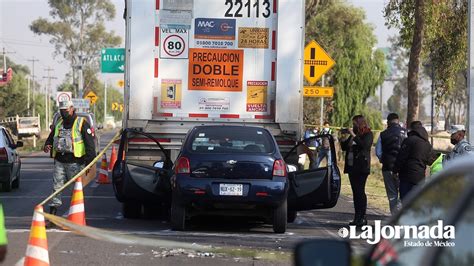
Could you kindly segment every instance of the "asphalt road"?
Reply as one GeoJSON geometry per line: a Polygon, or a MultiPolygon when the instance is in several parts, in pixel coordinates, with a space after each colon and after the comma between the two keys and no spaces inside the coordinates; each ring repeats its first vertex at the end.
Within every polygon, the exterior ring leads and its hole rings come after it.
{"type": "MultiPolygon", "coordinates": [[[[347,225],[353,214],[352,201],[342,196],[334,209],[300,212],[295,222],[289,225],[286,234],[274,234],[270,225],[261,224],[243,219],[210,218],[195,220],[190,230],[183,232],[171,231],[168,222],[155,219],[124,219],[121,210],[121,204],[115,199],[111,184],[100,185],[92,181],[84,190],[87,225],[147,238],[171,240],[209,245],[237,250],[241,249],[260,250],[271,256],[285,252],[286,259],[269,260],[247,257],[241,254],[199,253],[176,249],[164,249],[159,247],[133,246],[106,242],[76,235],[67,231],[55,229],[47,229],[47,235],[51,265],[149,265],[153,264],[174,265],[288,265],[292,263],[288,255],[297,243],[306,239],[321,238],[340,238],[337,234],[339,228],[347,225]]],[[[0,191],[0,201],[4,207],[9,243],[5,265],[16,265],[24,257],[29,234],[34,207],[52,192],[52,183],[53,161],[45,153],[34,153],[22,158],[21,182],[20,188],[8,193],[0,191]]],[[[67,212],[71,195],[71,189],[63,194],[63,205],[59,210],[59,215],[67,212]]],[[[368,209],[369,220],[386,218],[378,210],[368,209]]],[[[101,147],[105,146],[115,133],[108,132],[101,135],[101,147]]],[[[353,241],[355,252],[361,252],[368,246],[363,242],[353,241]]],[[[348,182],[345,177],[342,182],[348,182]]]]}

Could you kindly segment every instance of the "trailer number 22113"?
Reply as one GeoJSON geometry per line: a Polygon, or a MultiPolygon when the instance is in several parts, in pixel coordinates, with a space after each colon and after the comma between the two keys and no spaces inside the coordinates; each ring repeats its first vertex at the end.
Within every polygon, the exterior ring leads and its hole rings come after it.
{"type": "Polygon", "coordinates": [[[257,19],[261,15],[266,18],[270,17],[271,12],[270,5],[270,0],[256,0],[252,5],[251,0],[226,0],[225,5],[229,7],[225,13],[225,17],[243,17],[242,11],[246,12],[246,17],[251,17],[251,10],[255,8],[255,12],[257,19]]]}

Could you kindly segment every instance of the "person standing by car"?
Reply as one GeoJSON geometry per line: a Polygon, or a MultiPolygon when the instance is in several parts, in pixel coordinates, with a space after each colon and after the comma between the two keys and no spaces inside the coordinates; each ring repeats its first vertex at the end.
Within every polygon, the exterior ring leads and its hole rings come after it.
{"type": "MultiPolygon", "coordinates": [[[[316,167],[317,169],[324,158],[327,158],[327,162],[331,160],[330,147],[330,142],[328,137],[321,137],[320,142],[321,140],[321,144],[319,148],[318,156],[316,162],[316,167]]],[[[322,130],[320,131],[320,135],[332,135],[333,133],[332,129],[330,127],[329,122],[325,121],[322,130]]]]}
{"type": "Polygon", "coordinates": [[[1,203],[0,205],[0,263],[4,261],[7,251],[7,245],[8,243],[6,229],[4,223],[5,225],[4,215],[1,203]]]}
{"type": "Polygon", "coordinates": [[[455,125],[454,125],[450,131],[451,135],[450,140],[451,140],[451,144],[455,145],[452,151],[449,153],[444,162],[446,163],[455,159],[462,156],[469,154],[474,154],[474,148],[465,138],[466,131],[465,131],[463,126],[455,125]]]}
{"type": "Polygon", "coordinates": [[[373,141],[373,134],[365,118],[361,115],[357,115],[352,118],[353,125],[353,129],[346,129],[350,136],[345,140],[341,141],[341,149],[346,152],[344,172],[348,174],[353,194],[354,207],[355,211],[354,220],[348,224],[350,225],[362,226],[367,224],[366,216],[367,198],[365,190],[366,181],[370,172],[370,166],[371,156],[370,152],[373,141]]]}
{"type": "Polygon", "coordinates": [[[400,198],[403,204],[404,199],[409,192],[418,185],[425,181],[426,166],[431,164],[432,158],[432,147],[428,140],[428,134],[425,128],[422,126],[420,121],[415,121],[410,124],[410,128],[407,139],[404,140],[394,166],[394,172],[398,173],[400,182],[399,193],[400,191],[400,198]]]}
{"type": "MultiPolygon", "coordinates": [[[[61,101],[59,106],[61,117],[54,126],[45,143],[44,150],[45,153],[52,151],[52,156],[54,160],[53,189],[55,191],[63,186],[65,182],[72,178],[94,159],[95,155],[95,148],[93,134],[89,124],[85,118],[76,116],[72,101],[61,101]]],[[[58,194],[51,200],[49,212],[54,215],[56,214],[58,207],[62,205],[61,194],[58,194]]]]}
{"type": "Polygon", "coordinates": [[[395,113],[390,113],[387,117],[387,129],[382,132],[381,133],[376,145],[376,155],[382,164],[382,173],[383,177],[391,214],[393,215],[402,206],[399,198],[399,181],[398,176],[394,174],[393,169],[403,141],[406,137],[406,129],[402,128],[399,123],[399,116],[395,113]]]}

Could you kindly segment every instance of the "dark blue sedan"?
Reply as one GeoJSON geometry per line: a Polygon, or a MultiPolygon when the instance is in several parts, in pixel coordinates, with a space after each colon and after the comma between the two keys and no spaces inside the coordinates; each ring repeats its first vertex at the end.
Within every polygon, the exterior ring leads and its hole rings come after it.
{"type": "Polygon", "coordinates": [[[289,186],[287,168],[274,138],[266,129],[255,127],[233,126],[199,126],[192,129],[185,141],[174,167],[175,173],[171,178],[172,195],[171,222],[172,230],[185,230],[186,219],[201,214],[260,217],[272,223],[274,232],[279,233],[285,233],[287,225],[287,201],[289,186]]]}

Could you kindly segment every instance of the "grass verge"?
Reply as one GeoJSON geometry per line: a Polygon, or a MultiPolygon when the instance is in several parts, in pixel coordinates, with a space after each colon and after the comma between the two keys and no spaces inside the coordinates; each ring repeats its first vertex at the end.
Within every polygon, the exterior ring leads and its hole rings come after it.
{"type": "MultiPolygon", "coordinates": [[[[371,173],[367,179],[366,188],[367,201],[369,206],[380,210],[386,213],[389,213],[389,207],[388,200],[386,194],[385,187],[383,179],[381,165],[377,163],[372,165],[371,169],[371,173]]],[[[342,176],[341,194],[352,198],[352,192],[349,179],[346,173],[342,176]]],[[[340,168],[343,169],[343,167],[340,168]]]]}

